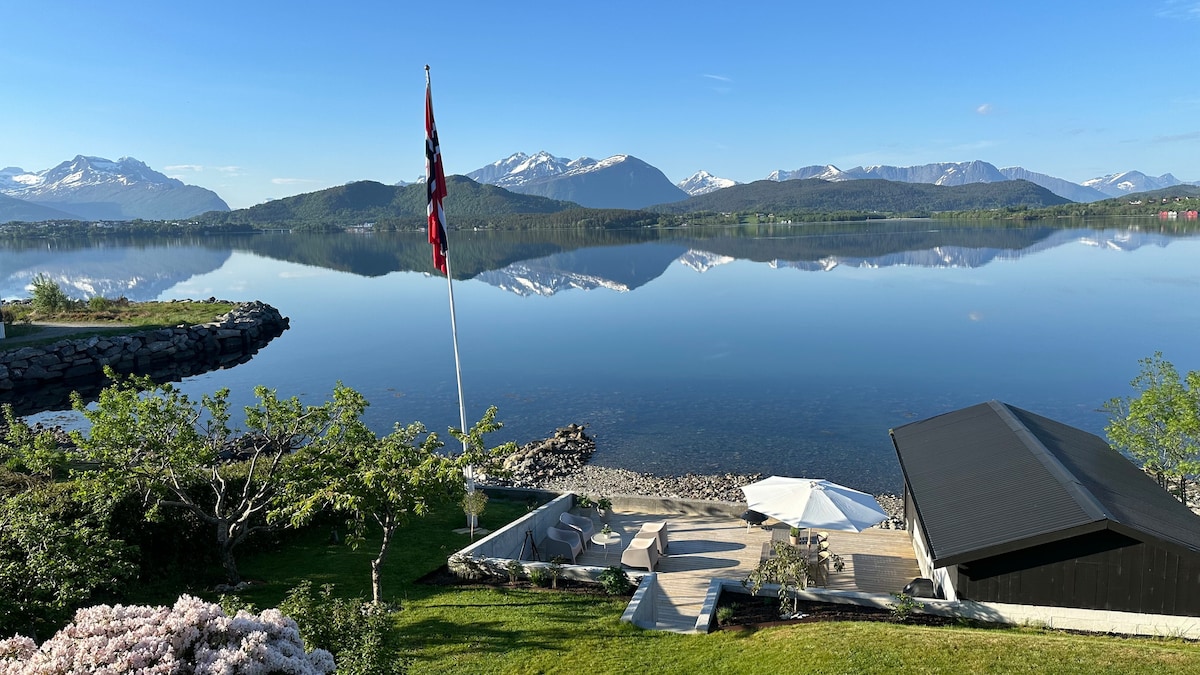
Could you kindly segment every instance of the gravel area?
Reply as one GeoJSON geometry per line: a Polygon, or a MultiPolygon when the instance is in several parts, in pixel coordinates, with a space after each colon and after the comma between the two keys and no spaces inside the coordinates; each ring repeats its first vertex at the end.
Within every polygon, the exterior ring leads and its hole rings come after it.
{"type": "MultiPolygon", "coordinates": [[[[744,502],[744,495],[739,488],[766,477],[760,474],[733,474],[661,476],[617,468],[590,465],[588,461],[595,449],[595,442],[586,433],[583,425],[570,425],[561,429],[551,438],[524,444],[506,463],[507,476],[503,478],[487,478],[481,483],[503,486],[534,487],[575,492],[595,498],[601,496],[612,498],[623,495],[737,502],[744,502]]],[[[903,499],[894,495],[875,495],[878,502],[892,518],[884,523],[883,528],[903,528],[903,499]]]]}

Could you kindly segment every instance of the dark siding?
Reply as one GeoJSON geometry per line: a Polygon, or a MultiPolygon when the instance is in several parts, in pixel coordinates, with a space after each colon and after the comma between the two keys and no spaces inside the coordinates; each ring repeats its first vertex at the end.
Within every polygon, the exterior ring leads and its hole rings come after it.
{"type": "Polygon", "coordinates": [[[1168,548],[1138,541],[1113,532],[1097,532],[1023,551],[1013,552],[958,565],[957,591],[960,598],[981,601],[1190,616],[1200,616],[1200,559],[1193,555],[1183,554],[1174,547],[1168,548]]]}

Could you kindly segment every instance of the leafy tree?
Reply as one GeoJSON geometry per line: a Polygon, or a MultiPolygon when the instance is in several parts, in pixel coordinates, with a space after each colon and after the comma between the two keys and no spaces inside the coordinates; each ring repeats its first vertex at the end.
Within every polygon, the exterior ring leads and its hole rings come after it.
{"type": "Polygon", "coordinates": [[[355,424],[335,452],[325,453],[303,463],[304,476],[289,484],[280,507],[271,514],[274,519],[287,518],[295,527],[304,524],[327,507],[347,515],[348,541],[356,547],[364,541],[368,522],[372,522],[381,529],[382,539],[376,556],[371,562],[372,596],[375,603],[383,602],[381,572],[397,530],[415,516],[424,516],[434,505],[458,502],[466,491],[462,472],[470,466],[490,465],[516,448],[510,442],[491,450],[484,449],[484,435],[502,427],[495,419],[497,409],[492,405],[467,434],[452,429],[450,433],[464,442],[464,452],[452,456],[440,453],[443,443],[418,422],[403,426],[398,423],[391,434],[380,439],[363,424],[355,424]]]}
{"type": "Polygon", "coordinates": [[[254,390],[259,402],[246,408],[245,432],[229,427],[228,389],[204,396],[199,405],[169,384],[158,385],[137,375],[123,380],[109,368],[105,373],[116,383],[104,389],[93,408],[75,394],[72,406],[91,422],[90,432],[75,431],[72,435],[87,468],[76,472],[96,500],[113,502],[127,489],[136,488],[150,506],[151,519],[164,507],[184,509],[212,527],[222,566],[230,583],[241,581],[233,551],[252,534],[273,527],[263,518],[293,474],[316,456],[340,442],[348,428],[356,428],[366,403],[358,393],[339,384],[333,391],[333,400],[318,406],[303,405],[297,398],[279,399],[274,391],[260,386],[254,390]]]}
{"type": "Polygon", "coordinates": [[[1140,360],[1142,371],[1130,383],[1140,394],[1136,397],[1114,398],[1105,403],[1103,410],[1111,416],[1105,430],[1113,447],[1140,462],[1145,470],[1153,475],[1164,489],[1169,489],[1186,504],[1186,487],[1200,470],[1200,371],[1191,371],[1182,379],[1174,366],[1164,359],[1160,351],[1151,357],[1140,360]]]}

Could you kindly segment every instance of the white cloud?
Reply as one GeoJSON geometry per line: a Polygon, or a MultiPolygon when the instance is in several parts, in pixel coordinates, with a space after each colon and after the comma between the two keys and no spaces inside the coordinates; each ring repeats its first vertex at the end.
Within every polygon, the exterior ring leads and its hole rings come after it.
{"type": "Polygon", "coordinates": [[[319,181],[311,179],[293,178],[272,178],[270,183],[277,185],[289,185],[300,184],[315,183],[319,181]]]}
{"type": "Polygon", "coordinates": [[[1156,13],[1157,17],[1169,19],[1200,20],[1200,1],[1194,0],[1164,0],[1163,4],[1156,13]]]}
{"type": "Polygon", "coordinates": [[[703,77],[723,82],[733,82],[732,78],[724,76],[712,74],[704,74],[703,77]]]}
{"type": "Polygon", "coordinates": [[[1151,142],[1158,143],[1176,143],[1189,141],[1200,140],[1200,131],[1192,132],[1171,135],[1163,135],[1157,136],[1151,139],[1151,142]]]}
{"type": "Polygon", "coordinates": [[[169,165],[162,168],[166,171],[181,171],[200,172],[204,170],[203,165],[185,164],[180,164],[178,165],[169,165]]]}
{"type": "Polygon", "coordinates": [[[241,175],[242,167],[234,166],[223,166],[219,167],[213,167],[216,171],[228,174],[237,175],[241,175]]]}
{"type": "Polygon", "coordinates": [[[994,109],[993,104],[989,103],[985,103],[980,105],[976,109],[976,113],[983,115],[988,115],[992,113],[994,109]]]}

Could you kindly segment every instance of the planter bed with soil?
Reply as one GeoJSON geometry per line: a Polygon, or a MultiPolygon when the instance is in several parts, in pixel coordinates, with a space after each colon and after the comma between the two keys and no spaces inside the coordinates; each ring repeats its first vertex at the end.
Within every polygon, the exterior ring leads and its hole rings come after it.
{"type": "MultiPolygon", "coordinates": [[[[721,630],[746,630],[771,626],[828,621],[871,621],[930,626],[961,625],[963,621],[957,618],[912,612],[902,618],[888,609],[860,605],[828,602],[799,601],[795,607],[805,616],[799,618],[781,619],[781,605],[778,596],[754,596],[747,593],[724,591],[719,597],[715,616],[724,618],[714,629],[721,630]],[[732,608],[732,614],[725,616],[729,611],[721,608],[732,608]]],[[[789,609],[793,604],[788,600],[789,609]]]]}

